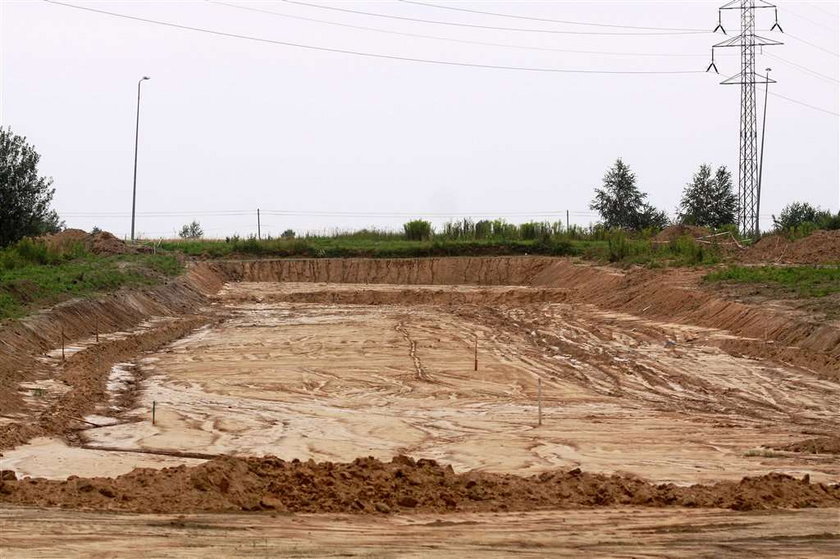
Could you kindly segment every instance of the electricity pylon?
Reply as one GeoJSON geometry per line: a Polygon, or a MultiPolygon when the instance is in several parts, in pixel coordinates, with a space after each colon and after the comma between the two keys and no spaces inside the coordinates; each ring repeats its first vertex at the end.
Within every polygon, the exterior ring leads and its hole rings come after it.
{"type": "Polygon", "coordinates": [[[781,42],[755,35],[755,9],[774,8],[775,21],[770,31],[777,30],[784,32],[778,22],[778,14],[776,6],[763,0],[732,0],[719,8],[719,20],[714,32],[720,31],[727,34],[722,22],[722,10],[741,10],[741,31],[738,35],[712,46],[712,60],[707,70],[719,73],[715,63],[715,48],[740,47],[741,72],[721,82],[725,85],[739,84],[741,88],[738,190],[739,209],[738,214],[738,228],[743,236],[757,237],[759,233],[760,184],[757,127],[756,92],[756,84],[761,83],[767,84],[776,82],[755,72],[756,47],[781,45],[781,42]]]}

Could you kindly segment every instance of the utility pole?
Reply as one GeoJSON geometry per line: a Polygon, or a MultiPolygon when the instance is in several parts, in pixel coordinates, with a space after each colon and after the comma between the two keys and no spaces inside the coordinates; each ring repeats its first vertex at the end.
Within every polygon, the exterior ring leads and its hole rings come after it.
{"type": "Polygon", "coordinates": [[[764,151],[766,128],[767,106],[769,91],[769,73],[772,68],[766,68],[765,87],[765,95],[763,111],[763,117],[761,137],[761,143],[759,159],[759,170],[757,196],[757,205],[760,206],[761,192],[763,172],[764,151]]]}
{"type": "Polygon", "coordinates": [[[258,207],[257,212],[257,216],[258,240],[261,240],[261,233],[260,214],[260,210],[258,207]]]}
{"type": "Polygon", "coordinates": [[[757,237],[759,233],[760,180],[757,130],[756,83],[775,83],[766,76],[760,76],[755,71],[756,47],[781,45],[781,42],[759,36],[755,32],[755,9],[773,8],[776,20],[770,30],[783,31],[778,22],[778,14],[776,6],[764,0],[732,0],[719,8],[719,22],[714,32],[720,31],[727,34],[722,22],[722,10],[739,10],[741,15],[741,31],[739,35],[714,45],[712,49],[712,60],[706,72],[713,70],[718,73],[714,56],[716,48],[740,47],[741,72],[721,82],[725,85],[739,84],[741,88],[738,193],[739,206],[738,215],[738,229],[743,236],[757,237]]]}
{"type": "Polygon", "coordinates": [[[131,227],[131,241],[135,241],[135,218],[136,196],[137,172],[137,165],[139,138],[140,99],[141,86],[142,82],[151,79],[147,76],[143,76],[138,82],[137,87],[137,105],[136,120],[135,143],[134,171],[133,182],[131,227]]]}

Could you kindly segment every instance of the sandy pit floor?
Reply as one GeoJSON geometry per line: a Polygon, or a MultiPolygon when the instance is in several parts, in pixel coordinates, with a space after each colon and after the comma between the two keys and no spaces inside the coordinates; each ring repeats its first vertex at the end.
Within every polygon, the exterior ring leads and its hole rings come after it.
{"type": "Polygon", "coordinates": [[[0,507],[0,549],[4,558],[33,557],[111,557],[118,548],[120,557],[290,557],[462,558],[473,557],[609,557],[616,558],[671,557],[837,557],[840,550],[837,509],[740,513],[717,510],[610,509],[491,514],[373,516],[320,515],[207,514],[182,516],[86,513],[75,511],[18,509],[0,507]]]}
{"type": "Polygon", "coordinates": [[[129,471],[142,451],[141,465],[194,463],[196,456],[227,453],[338,461],[369,455],[386,460],[399,453],[439,460],[461,471],[472,469],[523,474],[576,467],[592,472],[635,474],[651,480],[684,484],[732,479],[778,471],[828,482],[840,480],[840,460],[834,455],[812,455],[764,449],[840,428],[840,393],[835,385],[791,366],[731,356],[714,346],[726,333],[605,313],[588,306],[544,301],[551,296],[530,288],[252,283],[226,285],[216,300],[225,320],[115,370],[116,380],[133,370],[142,389],[130,408],[117,413],[112,406],[100,413],[115,416],[114,424],[81,431],[84,448],[51,449],[64,468],[45,458],[42,441],[7,452],[0,464],[21,474],[54,478],[100,470],[111,475],[129,471]],[[538,426],[538,382],[542,382],[543,424],[538,426]],[[90,451],[91,468],[83,469],[85,451],[90,451]],[[150,422],[153,401],[156,408],[156,425],[150,422]],[[476,339],[478,346],[478,371],[474,370],[476,339]]]}
{"type": "MultiPolygon", "coordinates": [[[[115,365],[108,383],[111,394],[72,443],[44,438],[3,453],[0,468],[35,477],[116,476],[134,468],[197,464],[207,457],[226,453],[349,462],[362,455],[388,460],[396,454],[435,459],[460,471],[475,470],[526,475],[558,468],[637,475],[653,481],[683,484],[729,480],[776,471],[832,483],[840,481],[839,456],[767,449],[840,430],[840,392],[837,385],[791,365],[730,355],[719,348],[731,334],[603,311],[566,300],[562,289],[329,284],[232,283],[219,292],[213,307],[222,320],[134,361],[115,365]],[[539,393],[542,397],[542,425],[538,425],[539,393]]],[[[274,556],[307,557],[348,554],[379,557],[476,556],[717,556],[726,555],[831,557],[840,553],[839,509],[757,512],[673,509],[611,509],[529,513],[366,516],[316,515],[132,515],[40,510],[0,506],[0,556],[107,556],[117,545],[123,556],[274,556]]]]}

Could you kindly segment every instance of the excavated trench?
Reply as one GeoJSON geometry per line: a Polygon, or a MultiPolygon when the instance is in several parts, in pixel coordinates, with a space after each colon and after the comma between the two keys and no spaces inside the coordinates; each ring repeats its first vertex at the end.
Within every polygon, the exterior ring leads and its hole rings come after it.
{"type": "MultiPolygon", "coordinates": [[[[450,464],[459,472],[488,472],[473,481],[496,488],[505,474],[540,475],[574,468],[630,477],[600,478],[583,497],[562,501],[567,487],[549,490],[546,507],[641,503],[636,497],[600,499],[599,493],[630,484],[656,507],[667,503],[674,490],[635,484],[634,476],[685,486],[777,471],[823,483],[778,478],[786,498],[765,500],[760,489],[729,502],[708,493],[696,506],[792,506],[837,506],[840,463],[835,455],[776,450],[813,436],[830,437],[840,429],[838,382],[840,378],[840,328],[726,300],[698,287],[696,273],[603,268],[545,256],[484,258],[262,260],[195,262],[184,277],[162,287],[65,304],[0,328],[0,468],[52,478],[125,474],[133,465],[201,467],[203,460],[228,454],[322,460],[318,476],[331,477],[332,464],[370,455],[381,462],[401,453],[450,464]],[[542,381],[546,424],[535,426],[536,380],[542,381]],[[158,406],[155,425],[150,422],[151,404],[158,406]]],[[[0,501],[150,511],[134,486],[120,493],[107,481],[31,483],[9,480],[0,490],[0,501]],[[115,495],[131,495],[115,505],[115,495]]],[[[242,464],[229,462],[192,498],[200,510],[263,509],[317,511],[300,500],[286,503],[277,483],[288,474],[267,475],[246,498],[230,497],[225,488],[235,486],[242,464]]],[[[383,477],[375,495],[367,497],[357,463],[352,483],[340,500],[319,496],[329,511],[361,512],[403,509],[383,477]]],[[[408,491],[420,510],[505,510],[504,490],[493,494],[493,505],[479,506],[469,486],[458,485],[459,506],[450,507],[442,493],[424,509],[423,488],[408,491]]],[[[145,472],[149,484],[189,483],[203,470],[145,472]]],[[[525,494],[553,480],[509,481],[525,494]]],[[[507,499],[519,510],[527,500],[507,499]]]]}

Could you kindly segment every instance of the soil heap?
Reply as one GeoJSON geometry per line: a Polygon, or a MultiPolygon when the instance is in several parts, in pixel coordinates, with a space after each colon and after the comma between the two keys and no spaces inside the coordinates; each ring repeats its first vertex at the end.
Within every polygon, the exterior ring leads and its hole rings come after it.
{"type": "Polygon", "coordinates": [[[49,248],[59,251],[65,251],[71,249],[73,245],[80,244],[88,251],[95,254],[104,255],[122,254],[136,252],[135,248],[130,246],[109,232],[105,231],[98,231],[94,233],[88,233],[79,229],[67,229],[58,233],[43,236],[38,239],[44,242],[49,248]]]}
{"type": "Polygon", "coordinates": [[[117,478],[80,478],[72,476],[65,481],[26,478],[17,481],[13,472],[4,472],[0,484],[0,502],[41,506],[160,513],[266,510],[313,513],[359,513],[481,511],[512,511],[628,505],[657,507],[672,506],[728,508],[739,510],[814,507],[840,507],[840,485],[811,484],[807,476],[801,480],[777,473],[730,482],[682,487],[671,484],[656,485],[631,476],[591,474],[575,470],[547,472],[530,477],[485,473],[475,471],[459,474],[435,461],[398,456],[389,463],[370,458],[359,458],[350,463],[284,461],[276,457],[244,458],[223,456],[194,467],[182,466],[160,470],[138,469],[117,478]]]}
{"type": "Polygon", "coordinates": [[[781,235],[777,234],[766,236],[760,239],[740,255],[739,260],[746,263],[818,264],[840,264],[840,230],[827,231],[819,230],[806,237],[792,241],[781,235]]]}
{"type": "Polygon", "coordinates": [[[709,229],[704,227],[687,225],[672,225],[665,228],[654,237],[654,241],[659,242],[669,242],[687,236],[697,239],[711,234],[713,232],[709,229]]]}

